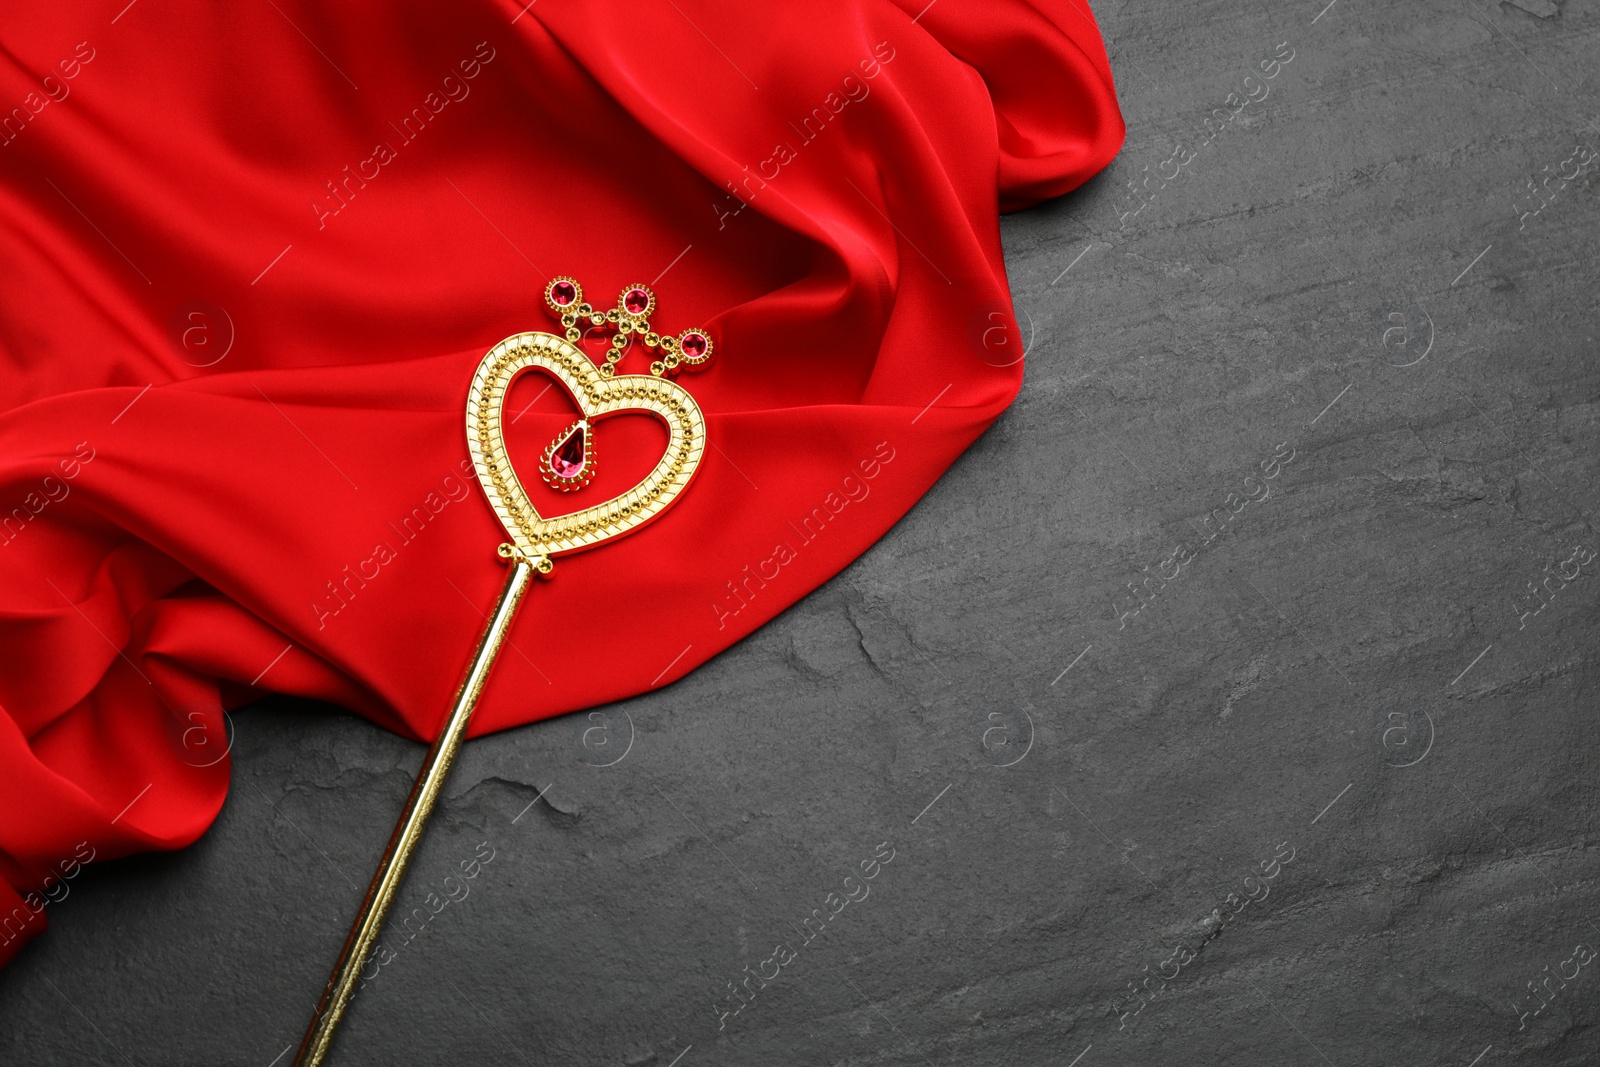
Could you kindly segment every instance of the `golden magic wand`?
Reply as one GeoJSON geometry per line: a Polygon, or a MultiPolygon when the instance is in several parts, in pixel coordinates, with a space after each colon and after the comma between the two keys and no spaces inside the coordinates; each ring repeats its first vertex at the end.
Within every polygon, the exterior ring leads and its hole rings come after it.
{"type": "Polygon", "coordinates": [[[669,377],[680,369],[702,369],[713,356],[710,333],[697,327],[674,336],[658,334],[649,324],[657,299],[646,285],[625,287],[614,308],[600,311],[585,301],[578,281],[562,275],[545,287],[544,300],[565,329],[564,336],[538,332],[519,333],[495,345],[482,359],[472,382],[466,409],[467,443],[482,488],[510,538],[497,552],[511,567],[501,596],[476,647],[447,718],[430,747],[294,1061],[296,1067],[316,1067],[326,1061],[336,1030],[348,1006],[463,741],[472,715],[533,575],[550,576],[555,555],[586,549],[631,532],[660,515],[688,485],[700,463],[706,444],[705,421],[693,397],[669,377]],[[550,487],[566,492],[581,492],[595,475],[594,423],[624,413],[650,413],[665,423],[670,437],[663,457],[643,480],[622,494],[559,518],[545,518],[535,507],[509,459],[503,435],[503,407],[514,380],[529,369],[539,369],[562,383],[581,411],[578,420],[558,434],[541,456],[540,475],[550,487]],[[656,353],[648,375],[615,373],[624,354],[636,343],[656,353]],[[598,365],[577,345],[597,329],[611,340],[603,364],[598,365]]]}

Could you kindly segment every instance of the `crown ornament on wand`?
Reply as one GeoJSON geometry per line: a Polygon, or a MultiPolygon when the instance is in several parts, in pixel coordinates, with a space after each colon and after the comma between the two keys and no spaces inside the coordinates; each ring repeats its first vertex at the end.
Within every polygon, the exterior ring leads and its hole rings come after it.
{"type": "Polygon", "coordinates": [[[657,305],[655,294],[647,285],[635,284],[623,288],[615,307],[602,311],[585,301],[581,284],[569,275],[551,278],[545,289],[545,302],[560,319],[569,342],[578,343],[585,333],[581,323],[586,319],[590,327],[607,327],[613,334],[601,371],[606,378],[614,375],[618,364],[635,339],[662,354],[650,364],[650,373],[655,376],[671,375],[686,367],[693,370],[703,369],[712,359],[713,346],[709,333],[702,328],[689,328],[675,336],[656,332],[649,320],[657,305]]]}
{"type": "MultiPolygon", "coordinates": [[[[600,374],[607,380],[616,376],[618,366],[635,341],[660,355],[649,364],[650,374],[656,377],[674,377],[681,369],[702,370],[711,360],[715,346],[705,328],[688,328],[675,336],[658,332],[649,321],[657,306],[656,296],[648,286],[633,283],[622,290],[614,307],[601,311],[585,300],[581,283],[567,275],[552,277],[543,291],[547,306],[561,320],[567,342],[577,346],[589,331],[600,328],[610,336],[600,374]]],[[[542,480],[553,489],[569,493],[586,487],[596,474],[593,425],[582,417],[559,432],[541,455],[539,469],[542,480]]]]}

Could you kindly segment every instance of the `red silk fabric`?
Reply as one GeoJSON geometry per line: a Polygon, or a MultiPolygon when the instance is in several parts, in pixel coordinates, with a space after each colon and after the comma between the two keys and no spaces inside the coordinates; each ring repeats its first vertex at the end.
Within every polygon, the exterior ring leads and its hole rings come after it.
{"type": "MultiPolygon", "coordinates": [[[[695,482],[663,518],[633,535],[558,562],[554,576],[532,590],[471,731],[479,735],[666,685],[747,634],[848,564],[900,517],[1013,398],[1022,379],[996,214],[1070,191],[1108,163],[1124,134],[1099,31],[1078,0],[856,0],[826,5],[716,0],[315,4],[302,0],[240,5],[112,0],[99,5],[29,5],[6,13],[0,39],[0,643],[0,964],[43,927],[47,900],[82,860],[187,845],[211,824],[230,780],[224,712],[273,691],[334,702],[414,739],[432,736],[505,574],[494,550],[504,538],[465,463],[464,396],[479,358],[507,334],[556,327],[539,298],[548,275],[574,274],[601,306],[632,282],[655,282],[662,330],[708,327],[718,348],[709,370],[679,377],[706,410],[710,445],[695,482]]],[[[666,435],[644,415],[599,424],[591,501],[625,489],[655,463],[666,435]]],[[[507,410],[510,446],[533,490],[538,453],[574,415],[560,389],[524,379],[507,410]]]]}

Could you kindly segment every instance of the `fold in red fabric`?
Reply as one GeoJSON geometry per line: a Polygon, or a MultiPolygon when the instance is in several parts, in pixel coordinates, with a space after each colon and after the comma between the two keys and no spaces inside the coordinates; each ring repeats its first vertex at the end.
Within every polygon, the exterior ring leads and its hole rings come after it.
{"type": "MultiPolygon", "coordinates": [[[[568,558],[530,596],[472,727],[479,735],[663,686],[735,642],[844,567],[895,522],[1014,397],[1022,378],[996,214],[1065,193],[1107,165],[1124,133],[1098,28],[1077,0],[854,0],[826,5],[706,0],[243,5],[108,2],[11,10],[0,39],[0,660],[0,963],[43,927],[48,904],[85,861],[192,843],[219,812],[229,780],[227,711],[273,691],[336,703],[410,738],[431,738],[505,573],[494,549],[504,538],[467,465],[463,403],[477,360],[506,335],[555,327],[540,298],[548,277],[571,273],[605,306],[630,282],[654,284],[660,329],[709,328],[718,352],[708,371],[680,377],[706,410],[710,447],[694,484],[662,519],[634,535],[568,558]]],[[[656,462],[666,436],[648,417],[622,417],[596,426],[597,497],[626,489],[656,462]]],[[[572,400],[531,374],[507,406],[511,451],[528,467],[574,414],[572,400]]]]}

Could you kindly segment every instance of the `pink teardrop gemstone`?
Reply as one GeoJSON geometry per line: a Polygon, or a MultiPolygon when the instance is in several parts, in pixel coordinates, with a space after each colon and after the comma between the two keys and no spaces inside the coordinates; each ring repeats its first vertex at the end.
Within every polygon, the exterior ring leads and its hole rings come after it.
{"type": "Polygon", "coordinates": [[[693,359],[697,359],[705,355],[708,348],[708,340],[703,334],[696,332],[690,332],[683,336],[680,343],[680,349],[684,356],[693,359]]]}
{"type": "Polygon", "coordinates": [[[570,305],[576,300],[577,294],[576,287],[569,281],[558,281],[551,287],[551,299],[556,305],[564,307],[570,305]]]}
{"type": "Polygon", "coordinates": [[[558,444],[551,456],[550,463],[551,470],[559,477],[566,479],[575,479],[581,475],[587,463],[586,425],[580,421],[562,442],[558,444]]]}
{"type": "Polygon", "coordinates": [[[649,293],[643,289],[636,287],[628,291],[624,296],[624,307],[631,315],[642,315],[649,309],[651,301],[649,293]]]}

